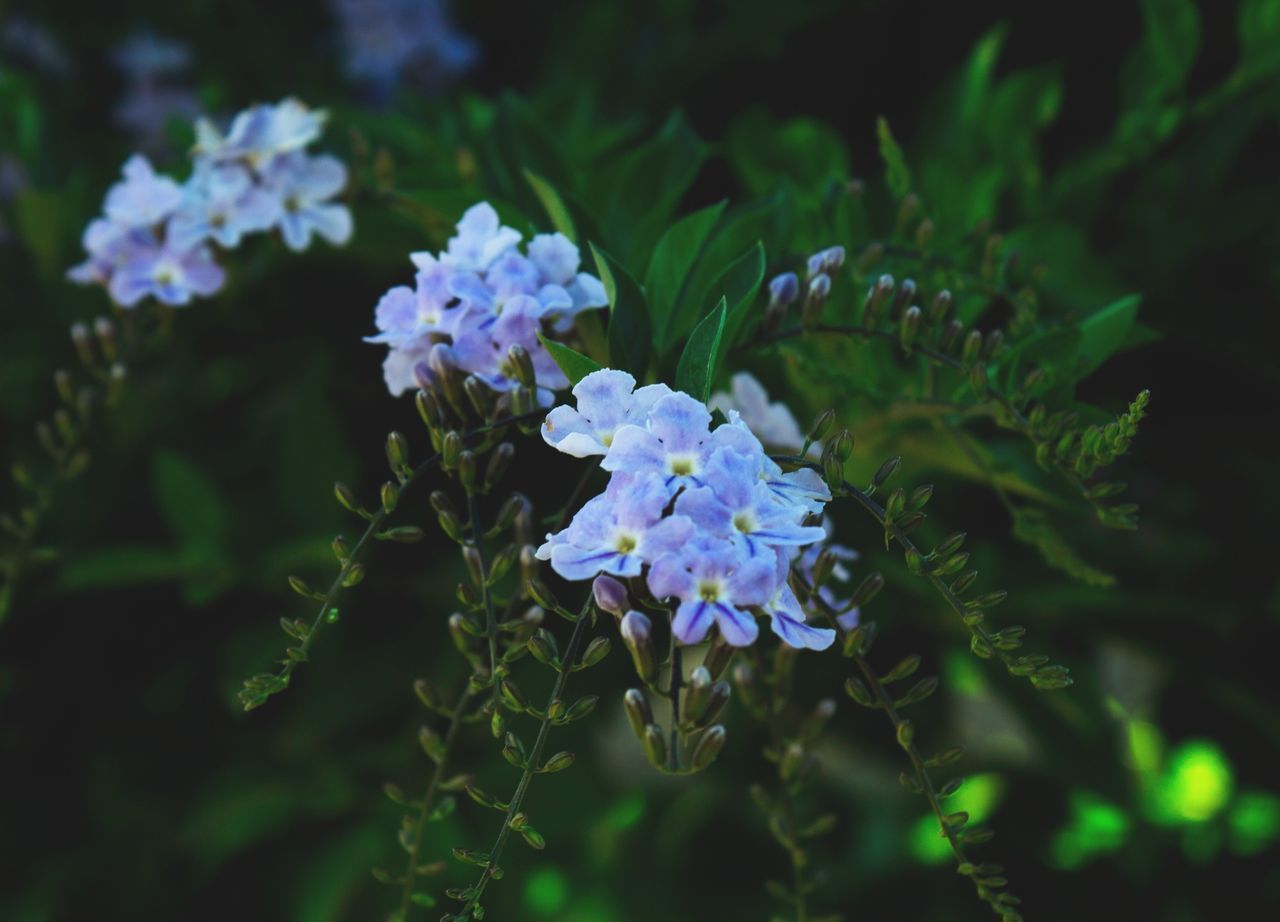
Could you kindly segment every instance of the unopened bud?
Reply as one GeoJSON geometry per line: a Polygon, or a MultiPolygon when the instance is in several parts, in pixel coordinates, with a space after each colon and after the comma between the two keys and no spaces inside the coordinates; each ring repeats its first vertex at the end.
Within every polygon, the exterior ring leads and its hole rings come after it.
{"type": "Polygon", "coordinates": [[[691,674],[685,690],[685,696],[681,703],[681,719],[686,722],[691,723],[698,719],[705,709],[710,700],[712,681],[709,670],[704,666],[698,666],[691,674]]]}
{"type": "Polygon", "coordinates": [[[650,683],[657,677],[657,665],[651,635],[651,622],[646,616],[632,609],[624,615],[620,623],[620,633],[631,655],[636,672],[639,678],[646,683],[650,683]]]}
{"type": "Polygon", "coordinates": [[[457,467],[459,479],[465,491],[470,494],[475,491],[477,480],[477,467],[478,463],[474,452],[468,449],[459,453],[457,460],[457,467]]]}
{"type": "Polygon", "coordinates": [[[597,607],[601,610],[620,617],[627,609],[629,605],[628,594],[625,586],[611,575],[601,574],[594,579],[593,586],[593,596],[597,607]]]}
{"type": "Polygon", "coordinates": [[[485,472],[483,484],[483,493],[489,493],[503,477],[509,468],[516,450],[511,442],[502,442],[494,448],[489,457],[485,472]]]}
{"type": "Polygon", "coordinates": [[[408,467],[409,450],[407,440],[403,434],[395,431],[388,434],[386,442],[386,454],[389,465],[393,473],[399,474],[408,467]]]}
{"type": "Polygon", "coordinates": [[[917,286],[913,279],[907,278],[901,283],[893,300],[890,312],[890,319],[898,319],[905,308],[916,296],[917,286]]]}
{"type": "Polygon", "coordinates": [[[94,332],[98,339],[100,348],[107,363],[114,363],[118,356],[118,344],[115,327],[111,320],[105,317],[99,317],[94,322],[94,332]]]}
{"type": "Polygon", "coordinates": [[[523,386],[533,389],[536,385],[535,371],[529,352],[519,343],[510,345],[507,355],[512,374],[523,386]]]}
{"type": "Polygon", "coordinates": [[[88,326],[80,321],[71,325],[70,335],[78,357],[83,365],[88,368],[93,368],[96,364],[96,359],[93,351],[92,342],[88,326]]]}
{"type": "Polygon", "coordinates": [[[977,361],[980,356],[983,342],[982,334],[974,328],[967,336],[964,341],[961,357],[962,364],[967,367],[977,361]]]}
{"type": "Polygon", "coordinates": [[[654,722],[654,716],[646,696],[640,689],[632,688],[626,691],[623,699],[625,712],[632,729],[638,739],[644,740],[646,727],[654,722]]]}
{"type": "Polygon", "coordinates": [[[928,315],[928,321],[931,326],[942,322],[950,311],[953,301],[950,291],[942,288],[935,296],[930,304],[928,315]]]}
{"type": "Polygon", "coordinates": [[[939,347],[944,352],[951,352],[960,338],[960,336],[963,331],[963,323],[957,319],[952,319],[944,329],[939,338],[939,347]]]}
{"type": "Polygon", "coordinates": [[[865,327],[873,328],[878,323],[895,287],[895,281],[891,275],[886,274],[880,276],[876,282],[868,291],[863,311],[862,322],[865,327]]]}
{"type": "Polygon", "coordinates": [[[913,305],[904,312],[900,324],[899,336],[901,345],[904,350],[910,351],[917,340],[922,319],[922,312],[919,307],[913,305]]]}
{"type": "Polygon", "coordinates": [[[807,437],[808,442],[818,442],[822,441],[830,430],[835,420],[835,412],[833,408],[828,408],[821,413],[815,420],[811,428],[807,437]]]}
{"type": "Polygon", "coordinates": [[[831,290],[831,277],[824,273],[818,273],[809,282],[802,314],[802,321],[805,326],[811,327],[820,322],[822,312],[831,290]]]}
{"type": "Polygon", "coordinates": [[[774,277],[769,284],[770,303],[780,305],[784,307],[796,301],[799,296],[799,279],[795,272],[787,272],[774,277]]]}
{"type": "Polygon", "coordinates": [[[723,725],[713,725],[703,732],[696,745],[690,760],[690,765],[694,771],[702,771],[711,765],[724,747],[728,735],[723,725]]]}

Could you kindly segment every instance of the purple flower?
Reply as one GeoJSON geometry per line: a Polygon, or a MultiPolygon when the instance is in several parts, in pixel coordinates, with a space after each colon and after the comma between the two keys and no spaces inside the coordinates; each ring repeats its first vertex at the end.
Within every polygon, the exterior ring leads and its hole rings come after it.
{"type": "Polygon", "coordinates": [[[279,226],[286,246],[295,251],[306,250],[314,232],[335,246],[346,244],[352,233],[352,219],[349,211],[345,206],[329,201],[346,186],[347,172],[342,162],[331,156],[308,157],[300,152],[281,156],[268,174],[268,186],[279,199],[281,207],[279,226]]]}
{"type": "Polygon", "coordinates": [[[673,392],[655,402],[650,410],[647,428],[630,424],[619,428],[601,465],[606,471],[649,472],[660,475],[672,493],[681,486],[703,486],[701,475],[713,445],[709,428],[712,417],[703,404],[683,392],[673,392]]]}
{"type": "Polygon", "coordinates": [[[542,434],[545,441],[560,451],[575,457],[602,456],[607,453],[619,428],[624,425],[645,425],[652,405],[659,399],[673,393],[664,383],[637,388],[635,378],[626,372],[610,369],[602,369],[585,376],[572,390],[578,407],[558,406],[550,412],[543,424],[542,434]]]}
{"type": "Polygon", "coordinates": [[[440,259],[451,267],[459,270],[480,271],[486,270],[497,258],[520,242],[522,236],[518,231],[502,225],[495,209],[486,202],[473,206],[466,211],[457,225],[457,234],[448,241],[446,251],[440,259]]]}
{"type": "Polygon", "coordinates": [[[643,565],[682,547],[693,536],[693,525],[687,518],[678,515],[663,517],[668,496],[661,480],[655,477],[621,475],[612,479],[606,491],[583,506],[566,529],[555,535],[547,535],[547,541],[536,552],[539,559],[550,560],[553,569],[567,580],[589,579],[602,572],[622,577],[640,576],[643,565]]]}
{"type": "Polygon", "coordinates": [[[299,151],[318,139],[327,116],[323,110],[312,110],[296,99],[288,98],[277,104],[259,104],[236,115],[225,136],[207,119],[198,120],[196,128],[196,154],[216,161],[242,161],[258,172],[267,172],[279,157],[299,151]]]}
{"type": "Polygon", "coordinates": [[[409,377],[402,371],[413,366],[432,342],[450,341],[458,367],[500,392],[510,391],[518,383],[508,357],[510,346],[519,345],[530,354],[535,372],[538,403],[548,406],[555,401],[551,391],[566,388],[569,382],[538,336],[568,332],[578,311],[607,304],[599,279],[578,272],[578,249],[559,234],[536,236],[524,254],[519,251],[520,233],[501,224],[498,213],[486,202],[467,209],[442,254],[415,253],[410,256],[419,270],[414,290],[403,286],[390,290],[377,305],[374,318],[379,332],[365,341],[388,344],[393,352],[405,352],[408,356],[389,356],[385,367],[393,394],[409,377]]]}
{"type": "Polygon", "coordinates": [[[736,410],[745,424],[760,441],[771,447],[797,452],[803,447],[804,436],[797,421],[787,406],[780,402],[770,403],[768,394],[758,380],[747,372],[738,372],[732,376],[730,393],[718,392],[712,395],[708,405],[713,409],[718,409],[727,416],[730,410],[736,410]]]}
{"type": "Polygon", "coordinates": [[[212,260],[212,255],[206,247],[200,247],[186,251],[177,251],[162,244],[138,248],[112,274],[107,287],[112,297],[120,306],[131,307],[148,295],[170,306],[185,306],[196,296],[208,296],[220,289],[225,279],[225,272],[212,260]]]}
{"type": "Polygon", "coordinates": [[[135,154],[125,164],[122,170],[124,180],[111,187],[105,201],[104,210],[107,218],[122,227],[133,228],[153,227],[167,219],[181,204],[183,196],[182,188],[169,177],[156,173],[145,156],[135,154]]]}
{"type": "Polygon", "coordinates": [[[195,173],[187,185],[185,201],[170,220],[167,230],[167,238],[172,245],[180,249],[189,249],[211,238],[224,248],[236,248],[245,234],[267,231],[281,219],[283,210],[279,196],[256,184],[248,170],[236,164],[215,165],[207,162],[198,165],[195,173]]]}
{"type": "Polygon", "coordinates": [[[762,606],[770,618],[772,631],[790,647],[820,650],[828,648],[836,639],[836,630],[829,628],[816,628],[807,624],[805,613],[788,582],[791,565],[786,553],[780,550],[776,554],[775,587],[774,595],[762,606]]]}
{"type": "Polygon", "coordinates": [[[774,303],[782,305],[788,305],[796,301],[799,295],[799,280],[795,272],[787,272],[774,277],[769,284],[770,300],[774,303]]]}
{"type": "Polygon", "coordinates": [[[778,498],[757,475],[758,464],[754,458],[722,447],[714,453],[706,466],[705,479],[709,486],[686,490],[676,499],[675,512],[689,517],[703,533],[730,540],[741,546],[749,557],[767,553],[769,548],[805,546],[826,537],[823,528],[803,525],[806,509],[778,498]]]}
{"type": "Polygon", "coordinates": [[[747,558],[741,548],[729,541],[700,536],[677,551],[659,558],[652,566],[648,578],[649,589],[658,598],[680,600],[672,624],[672,630],[683,645],[701,643],[714,623],[728,643],[734,646],[747,646],[757,638],[758,630],[755,619],[746,609],[766,603],[775,593],[775,561],[761,557],[747,558]]]}
{"type": "Polygon", "coordinates": [[[368,84],[380,96],[387,97],[403,75],[431,88],[469,67],[477,55],[475,43],[456,29],[442,0],[330,0],[341,27],[345,70],[352,79],[368,84]]]}

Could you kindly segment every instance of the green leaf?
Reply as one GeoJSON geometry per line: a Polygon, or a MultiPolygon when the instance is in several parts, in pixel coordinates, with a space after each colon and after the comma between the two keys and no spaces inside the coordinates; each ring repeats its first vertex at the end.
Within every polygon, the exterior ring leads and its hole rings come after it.
{"type": "Polygon", "coordinates": [[[722,297],[718,305],[693,331],[679,359],[675,379],[676,388],[689,394],[705,403],[709,398],[716,371],[727,318],[726,299],[722,297]]]}
{"type": "Polygon", "coordinates": [[[722,201],[686,216],[669,227],[657,243],[646,274],[644,287],[649,304],[655,351],[663,352],[671,336],[671,317],[679,312],[691,272],[728,201],[722,201]]]}
{"type": "Polygon", "coordinates": [[[729,130],[727,141],[727,156],[748,190],[755,195],[764,195],[775,189],[781,180],[789,179],[804,196],[819,196],[830,180],[844,181],[849,177],[850,169],[845,143],[840,134],[823,122],[803,117],[781,122],[762,109],[756,109],[737,119],[729,130]]]}
{"type": "Polygon", "coordinates": [[[1122,346],[1134,324],[1141,299],[1141,295],[1133,294],[1116,301],[1080,322],[1079,327],[1082,335],[1078,351],[1079,360],[1085,370],[1089,371],[1099,366],[1122,346]]]}
{"type": "Polygon", "coordinates": [[[762,243],[757,241],[750,249],[735,260],[711,283],[710,290],[712,297],[720,296],[729,306],[723,341],[721,345],[719,358],[723,359],[725,353],[734,342],[749,316],[766,271],[765,249],[762,243]]]}
{"type": "Polygon", "coordinates": [[[893,137],[887,120],[880,116],[877,120],[877,133],[880,153],[886,167],[886,181],[894,198],[902,198],[911,191],[911,177],[902,149],[893,137]]]}
{"type": "Polygon", "coordinates": [[[577,230],[572,216],[568,207],[559,193],[552,184],[527,168],[523,172],[527,181],[549,216],[553,228],[566,236],[572,241],[577,241],[577,230]]]}
{"type": "Polygon", "coordinates": [[[556,363],[574,385],[589,374],[602,368],[600,364],[588,356],[578,352],[565,344],[547,338],[539,331],[537,337],[556,363]]]}
{"type": "Polygon", "coordinates": [[[641,380],[648,368],[650,336],[649,321],[644,293],[631,275],[613,258],[592,242],[591,250],[610,305],[610,321],[608,333],[611,366],[628,371],[641,380]]]}
{"type": "Polygon", "coordinates": [[[1144,36],[1125,61],[1121,73],[1122,96],[1128,108],[1141,108],[1155,106],[1181,91],[1194,63],[1199,46],[1200,30],[1199,14],[1193,0],[1142,0],[1144,36]]]}
{"type": "Polygon", "coordinates": [[[1280,0],[1243,0],[1238,11],[1238,32],[1240,52],[1239,73],[1247,79],[1259,77],[1280,69],[1280,0]]]}
{"type": "Polygon", "coordinates": [[[172,451],[159,451],[153,458],[152,485],[157,505],[166,522],[185,546],[197,548],[217,548],[222,546],[228,533],[229,521],[225,505],[211,482],[190,460],[172,451]]]}

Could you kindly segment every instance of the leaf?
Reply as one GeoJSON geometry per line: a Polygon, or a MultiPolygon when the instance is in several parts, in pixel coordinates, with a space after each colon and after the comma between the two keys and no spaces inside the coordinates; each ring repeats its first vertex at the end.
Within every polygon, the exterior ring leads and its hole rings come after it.
{"type": "Polygon", "coordinates": [[[699,323],[689,338],[678,362],[675,379],[676,388],[689,394],[705,403],[709,398],[714,379],[727,318],[726,299],[722,297],[716,308],[699,323]]]}
{"type": "Polygon", "coordinates": [[[880,154],[886,166],[886,181],[894,198],[902,198],[910,192],[911,188],[910,172],[901,148],[893,137],[887,120],[880,116],[877,120],[877,132],[880,154]]]}
{"type": "Polygon", "coordinates": [[[568,207],[554,186],[537,174],[526,168],[523,172],[527,181],[548,214],[553,228],[575,242],[578,238],[575,224],[568,207]]]}
{"type": "Polygon", "coordinates": [[[1121,74],[1122,96],[1128,108],[1148,108],[1159,104],[1180,92],[1195,62],[1200,36],[1199,14],[1193,0],[1142,0],[1144,35],[1124,63],[1121,74]]]}
{"type": "Polygon", "coordinates": [[[196,548],[220,548],[225,542],[229,522],[224,503],[211,482],[190,460],[172,451],[160,451],[154,456],[152,470],[152,488],[159,510],[170,528],[186,546],[196,548]]]}
{"type": "Polygon", "coordinates": [[[781,180],[790,179],[804,196],[819,196],[830,180],[843,181],[849,177],[850,169],[845,143],[839,134],[828,125],[813,119],[797,118],[781,122],[762,109],[757,109],[737,119],[730,129],[727,140],[727,153],[733,167],[753,195],[764,195],[776,188],[781,180]]]}
{"type": "Polygon", "coordinates": [[[1090,371],[1099,366],[1122,346],[1134,324],[1141,299],[1140,295],[1132,294],[1118,300],[1078,323],[1082,336],[1078,350],[1079,359],[1085,370],[1090,371]]]}
{"type": "Polygon", "coordinates": [[[575,385],[590,373],[599,370],[604,367],[588,356],[578,352],[565,344],[547,338],[539,331],[537,337],[569,380],[571,384],[575,385]]]}
{"type": "Polygon", "coordinates": [[[765,276],[766,264],[764,246],[758,240],[750,249],[735,260],[712,282],[709,289],[712,297],[719,296],[727,301],[729,307],[719,359],[723,359],[725,353],[734,343],[748,317],[765,276]]]}
{"type": "Polygon", "coordinates": [[[672,316],[678,314],[691,272],[728,201],[722,201],[686,216],[669,227],[658,241],[645,276],[645,291],[649,305],[655,352],[663,352],[671,337],[670,325],[672,316]]]}
{"type": "Polygon", "coordinates": [[[1246,80],[1263,76],[1280,68],[1280,0],[1243,0],[1238,11],[1238,34],[1240,50],[1239,72],[1246,80]]]}
{"type": "Polygon", "coordinates": [[[648,367],[650,338],[649,321],[644,293],[624,267],[592,242],[591,250],[610,305],[610,321],[608,333],[611,366],[630,372],[638,379],[642,379],[648,367]]]}

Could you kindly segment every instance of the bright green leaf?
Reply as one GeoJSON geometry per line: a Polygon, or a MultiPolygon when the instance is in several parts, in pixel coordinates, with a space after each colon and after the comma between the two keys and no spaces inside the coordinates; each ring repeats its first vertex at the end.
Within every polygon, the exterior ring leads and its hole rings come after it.
{"type": "Polygon", "coordinates": [[[566,236],[572,241],[577,241],[577,229],[569,209],[560,194],[549,182],[530,170],[524,169],[524,176],[549,216],[553,228],[566,236]]]}
{"type": "Polygon", "coordinates": [[[880,153],[886,167],[886,181],[894,198],[902,198],[911,191],[911,177],[902,149],[893,137],[888,122],[883,116],[877,119],[877,133],[880,153]]]}
{"type": "Polygon", "coordinates": [[[556,363],[569,379],[571,384],[576,384],[589,374],[602,368],[600,364],[588,356],[578,352],[565,344],[547,338],[539,331],[538,338],[556,363]]]}
{"type": "Polygon", "coordinates": [[[1079,358],[1086,371],[1097,367],[1118,350],[1125,341],[1135,321],[1141,299],[1140,295],[1133,294],[1120,299],[1081,321],[1079,325],[1082,335],[1078,352],[1079,358]]]}

